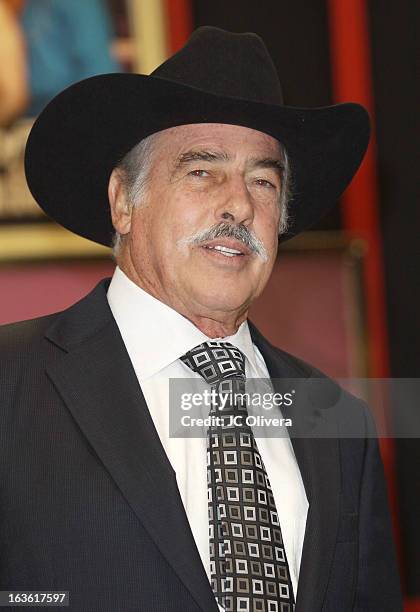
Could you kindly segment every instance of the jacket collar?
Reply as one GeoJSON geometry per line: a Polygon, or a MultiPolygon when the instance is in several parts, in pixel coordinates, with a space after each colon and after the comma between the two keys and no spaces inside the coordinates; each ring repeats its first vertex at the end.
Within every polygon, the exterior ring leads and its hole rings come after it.
{"type": "MultiPolygon", "coordinates": [[[[48,368],[47,373],[85,435],[131,507],[165,557],[203,611],[217,610],[215,600],[191,532],[176,482],[175,476],[156,431],[130,360],[106,299],[108,279],[100,282],[90,294],[57,317],[46,333],[46,338],[61,349],[61,356],[48,368]]],[[[298,428],[292,432],[291,439],[309,502],[309,509],[302,556],[296,607],[296,612],[321,610],[334,550],[338,521],[339,463],[338,442],[333,439],[314,439],[300,436],[298,428]]],[[[250,322],[251,335],[263,356],[276,390],[281,388],[282,379],[291,378],[306,381],[312,377],[312,369],[271,345],[250,322]]]]}

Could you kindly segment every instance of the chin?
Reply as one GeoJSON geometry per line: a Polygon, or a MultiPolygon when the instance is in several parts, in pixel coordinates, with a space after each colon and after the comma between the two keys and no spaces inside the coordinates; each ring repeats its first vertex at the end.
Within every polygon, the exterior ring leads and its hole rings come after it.
{"type": "Polygon", "coordinates": [[[209,291],[200,294],[197,301],[206,309],[214,311],[223,311],[228,312],[239,311],[247,308],[251,300],[249,294],[244,295],[236,294],[230,294],[226,287],[219,287],[217,290],[209,291]]]}

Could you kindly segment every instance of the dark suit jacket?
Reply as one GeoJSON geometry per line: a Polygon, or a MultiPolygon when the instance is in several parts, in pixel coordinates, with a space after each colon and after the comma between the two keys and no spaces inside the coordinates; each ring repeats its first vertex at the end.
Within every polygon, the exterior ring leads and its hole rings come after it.
{"type": "MultiPolygon", "coordinates": [[[[145,611],[214,612],[218,611],[182,505],[173,470],[159,440],[129,358],[106,299],[107,281],[101,282],[86,298],[62,313],[2,327],[0,333],[1,366],[0,443],[0,590],[70,590],[70,610],[93,612],[145,611]]],[[[376,439],[315,439],[291,438],[310,504],[305,535],[297,599],[296,612],[363,612],[398,612],[401,608],[400,590],[387,503],[383,470],[376,439]]],[[[251,332],[273,378],[293,377],[306,381],[320,374],[313,368],[269,344],[251,324],[251,332]]],[[[372,428],[371,417],[363,404],[352,397],[351,408],[365,431],[372,428]]]]}

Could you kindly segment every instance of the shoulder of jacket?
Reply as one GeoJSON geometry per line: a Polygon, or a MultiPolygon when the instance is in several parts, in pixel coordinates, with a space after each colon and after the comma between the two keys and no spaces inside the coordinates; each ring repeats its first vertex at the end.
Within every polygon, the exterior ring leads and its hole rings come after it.
{"type": "Polygon", "coordinates": [[[287,363],[299,376],[304,376],[306,389],[315,408],[323,410],[328,409],[337,410],[336,414],[338,418],[346,420],[350,410],[353,419],[359,423],[360,431],[371,430],[375,429],[373,416],[370,408],[366,402],[361,398],[351,393],[340,384],[333,378],[309,363],[273,345],[271,345],[277,356],[287,363]]]}
{"type": "Polygon", "coordinates": [[[22,352],[29,351],[34,345],[38,346],[48,328],[54,320],[60,313],[56,313],[36,318],[7,324],[0,326],[0,354],[3,359],[6,355],[21,354],[22,352]]]}
{"type": "Polygon", "coordinates": [[[311,364],[296,356],[283,350],[278,347],[272,345],[277,354],[301,375],[308,377],[328,378],[328,376],[316,368],[311,364]]]}

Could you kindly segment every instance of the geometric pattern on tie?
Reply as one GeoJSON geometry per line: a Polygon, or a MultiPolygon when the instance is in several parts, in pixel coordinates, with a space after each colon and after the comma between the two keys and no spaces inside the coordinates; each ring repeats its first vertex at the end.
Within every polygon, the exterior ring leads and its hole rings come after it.
{"type": "MultiPolygon", "coordinates": [[[[225,423],[221,426],[210,426],[207,432],[207,462],[210,562],[211,584],[217,601],[229,612],[291,612],[294,608],[294,595],[276,507],[269,480],[251,428],[246,422],[247,409],[246,402],[233,402],[223,409],[225,423]],[[229,426],[230,416],[240,416],[239,425],[229,426]]],[[[245,358],[242,352],[231,344],[226,342],[209,341],[199,345],[180,358],[189,368],[198,373],[219,393],[245,393],[245,358]]],[[[212,406],[211,414],[217,410],[212,406]]]]}

